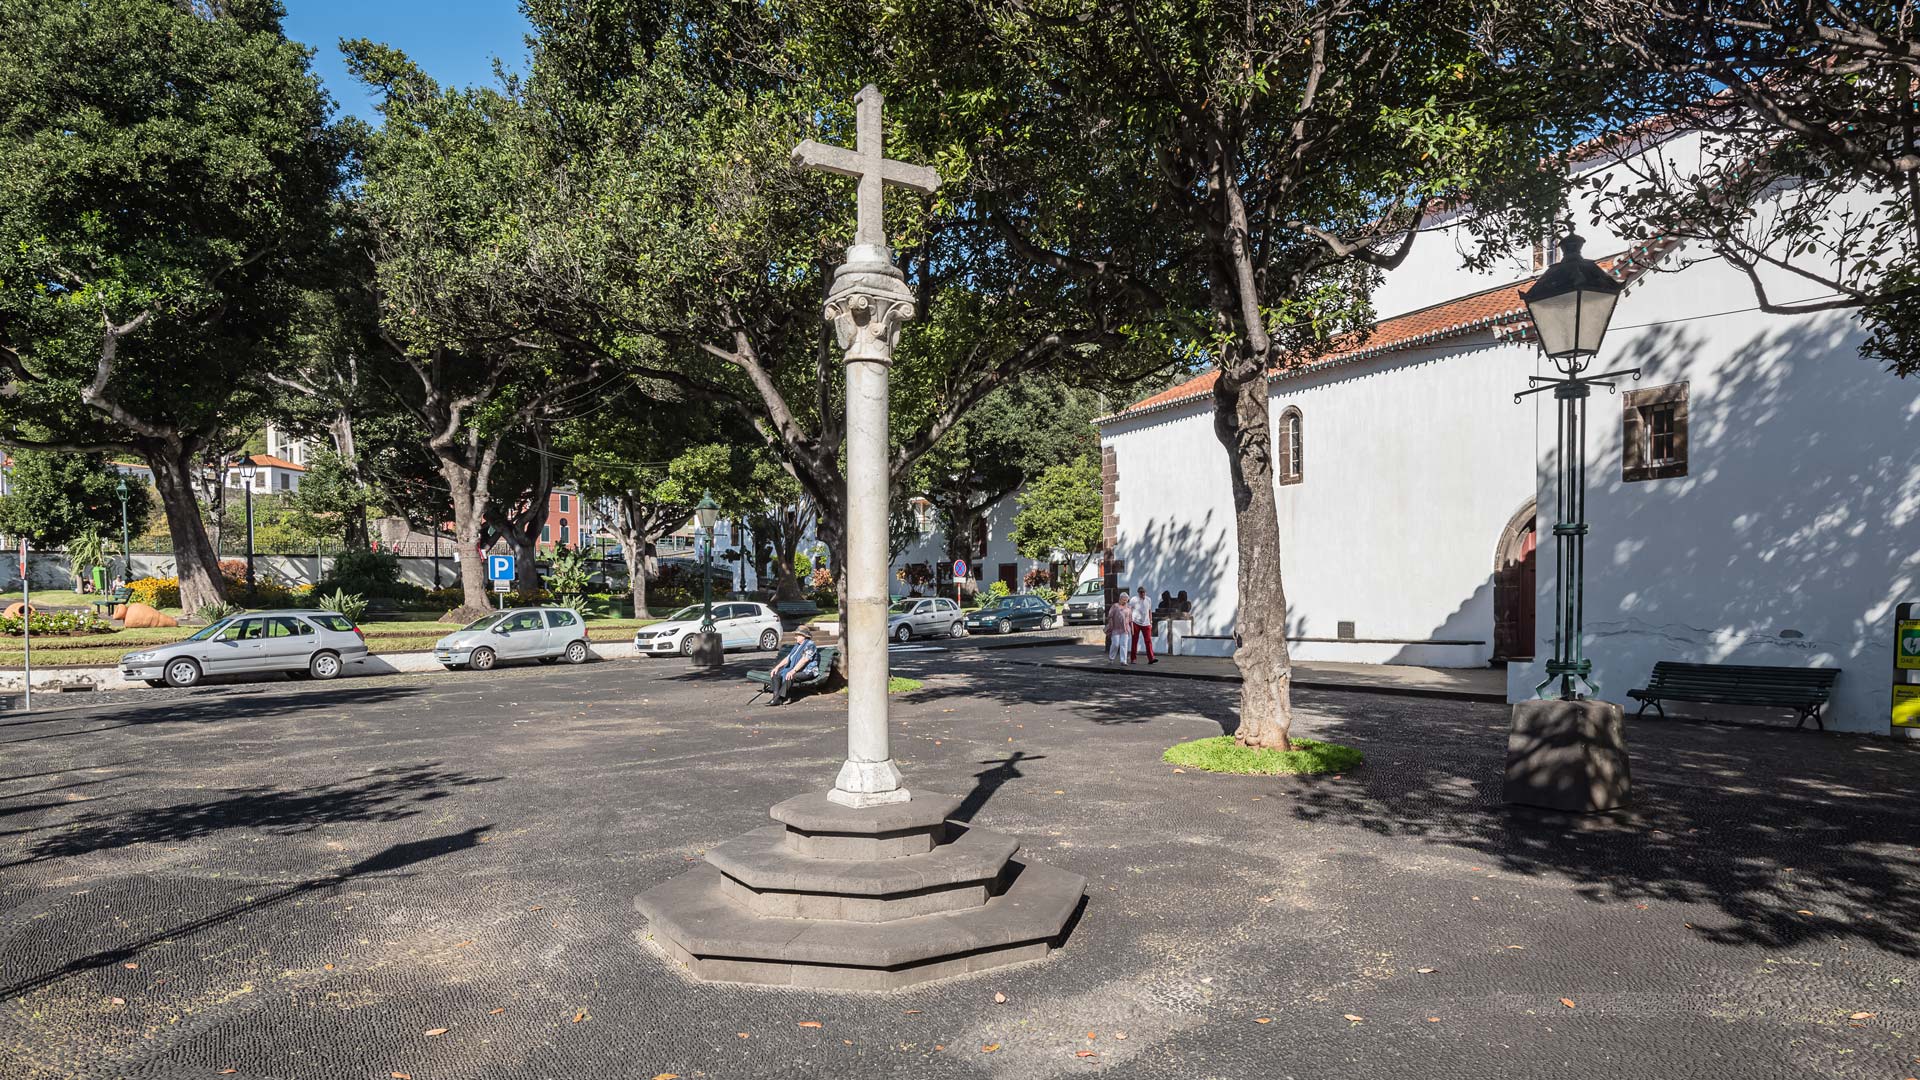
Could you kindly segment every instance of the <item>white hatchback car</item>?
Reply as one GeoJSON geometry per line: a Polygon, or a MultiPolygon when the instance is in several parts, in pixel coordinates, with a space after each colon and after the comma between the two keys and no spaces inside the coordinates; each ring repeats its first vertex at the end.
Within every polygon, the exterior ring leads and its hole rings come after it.
{"type": "MultiPolygon", "coordinates": [[[[778,647],[783,634],[780,616],[771,608],[761,603],[738,601],[713,603],[714,628],[721,636],[723,649],[756,648],[763,651],[772,651],[778,647]]],[[[702,619],[703,606],[695,603],[676,611],[664,621],[642,628],[635,633],[634,644],[642,655],[692,654],[702,619]]]]}
{"type": "Polygon", "coordinates": [[[348,617],[328,610],[257,611],[216,621],[181,641],[124,655],[119,663],[122,677],[145,681],[152,686],[189,687],[201,682],[202,676],[284,671],[297,678],[335,679],[347,663],[363,660],[369,653],[362,633],[348,617]]]}
{"type": "Polygon", "coordinates": [[[499,661],[529,659],[550,663],[563,659],[574,664],[584,663],[590,656],[585,623],[577,612],[567,608],[550,607],[546,608],[516,608],[490,614],[440,639],[434,647],[435,659],[450,670],[465,668],[488,671],[499,661]]]}

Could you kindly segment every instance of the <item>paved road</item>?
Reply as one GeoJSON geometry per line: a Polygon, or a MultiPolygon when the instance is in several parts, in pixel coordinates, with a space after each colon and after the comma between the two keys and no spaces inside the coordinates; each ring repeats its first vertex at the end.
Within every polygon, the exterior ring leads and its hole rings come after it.
{"type": "Polygon", "coordinates": [[[1364,746],[1370,763],[1340,779],[1247,779],[1174,772],[1157,758],[1164,746],[1232,726],[1231,687],[1179,680],[1124,680],[1010,664],[972,651],[895,654],[927,687],[896,699],[898,750],[913,785],[968,794],[963,815],[1020,838],[1031,855],[1089,876],[1090,904],[1066,949],[1035,965],[881,997],[691,985],[636,942],[632,895],[689,867],[708,846],[761,824],[771,802],[828,783],[841,756],[840,698],[817,696],[785,709],[746,708],[747,685],[666,661],[116,695],[0,725],[0,1076],[327,1077],[681,1077],[1179,1077],[1910,1076],[1920,1049],[1913,985],[1920,948],[1920,752],[1886,742],[1672,722],[1633,727],[1640,810],[1625,821],[1581,825],[1509,815],[1496,804],[1505,710],[1493,705],[1302,692],[1299,730],[1364,746]]]}

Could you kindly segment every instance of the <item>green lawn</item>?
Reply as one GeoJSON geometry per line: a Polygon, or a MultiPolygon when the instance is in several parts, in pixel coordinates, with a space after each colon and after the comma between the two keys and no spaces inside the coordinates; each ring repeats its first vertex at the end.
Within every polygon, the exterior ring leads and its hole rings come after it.
{"type": "MultiPolygon", "coordinates": [[[[36,636],[33,651],[35,665],[99,666],[116,663],[121,655],[141,647],[174,642],[192,634],[197,627],[122,630],[111,634],[68,637],[36,636]]],[[[423,652],[456,626],[446,623],[399,620],[361,623],[371,653],[423,652]]],[[[653,619],[595,619],[588,622],[588,639],[597,642],[628,641],[634,629],[658,621],[653,619]]],[[[0,668],[19,669],[25,661],[18,637],[0,641],[0,668]]]]}
{"type": "Polygon", "coordinates": [[[1173,765],[1215,772],[1262,775],[1344,772],[1362,764],[1365,754],[1352,747],[1301,738],[1293,738],[1291,751],[1240,746],[1232,736],[1217,736],[1179,744],[1166,751],[1162,759],[1173,765]]]}

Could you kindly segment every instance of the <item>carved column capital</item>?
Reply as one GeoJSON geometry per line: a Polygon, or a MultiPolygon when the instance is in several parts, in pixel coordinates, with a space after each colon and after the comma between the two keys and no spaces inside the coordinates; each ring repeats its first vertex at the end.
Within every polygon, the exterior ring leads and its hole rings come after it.
{"type": "Polygon", "coordinates": [[[847,362],[872,361],[890,364],[902,324],[916,316],[916,301],[899,270],[892,263],[884,249],[857,246],[849,250],[849,260],[838,268],[824,308],[824,317],[834,326],[836,337],[847,362]]]}

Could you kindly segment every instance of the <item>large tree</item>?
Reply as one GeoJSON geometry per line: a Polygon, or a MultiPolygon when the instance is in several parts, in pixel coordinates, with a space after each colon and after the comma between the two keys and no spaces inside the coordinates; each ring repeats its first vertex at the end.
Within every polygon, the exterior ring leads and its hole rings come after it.
{"type": "Polygon", "coordinates": [[[922,144],[948,147],[942,170],[956,181],[951,198],[1050,281],[1127,298],[1215,367],[1214,429],[1228,461],[1238,556],[1237,665],[1243,677],[1239,741],[1251,745],[1288,747],[1292,699],[1267,380],[1371,322],[1366,297],[1378,274],[1405,258],[1429,212],[1473,198],[1476,230],[1492,251],[1538,231],[1559,194],[1551,158],[1578,137],[1582,109],[1561,92],[1577,88],[1499,39],[1486,11],[1464,0],[1286,0],[1263,4],[1150,0],[924,0],[900,4],[823,3],[816,17],[848,54],[884,68],[883,84],[922,144]]]}
{"type": "Polygon", "coordinates": [[[130,0],[0,0],[0,267],[0,441],[12,446],[138,456],[149,465],[168,523],[186,608],[224,598],[224,585],[195,500],[195,472],[219,433],[249,417],[258,406],[259,373],[274,364],[311,257],[325,235],[328,202],[339,181],[340,143],[327,124],[329,106],[301,46],[285,39],[276,0],[228,0],[219,4],[130,0]]]}
{"type": "Polygon", "coordinates": [[[1595,148],[1614,157],[1608,168],[1592,171],[1596,213],[1628,236],[1694,240],[1749,277],[1762,311],[1786,314],[1852,309],[1869,330],[1861,350],[1903,376],[1920,372],[1920,32],[1912,5],[1870,0],[1739,0],[1709,4],[1691,0],[1592,0],[1568,6],[1563,17],[1537,24],[1533,32],[1578,26],[1586,40],[1567,43],[1611,75],[1608,124],[1595,134],[1595,148]],[[1701,139],[1701,151],[1678,156],[1647,149],[1678,132],[1701,139]]]}
{"type": "Polygon", "coordinates": [[[1022,554],[1037,561],[1050,560],[1056,551],[1064,555],[1069,566],[1067,588],[1074,586],[1091,555],[1100,549],[1103,537],[1101,473],[1097,454],[1089,453],[1046,469],[1019,495],[1012,538],[1022,554]]]}
{"type": "MultiPolygon", "coordinates": [[[[41,547],[60,547],[88,532],[119,538],[122,529],[121,504],[117,490],[122,477],[101,454],[77,454],[22,450],[14,453],[7,471],[7,494],[0,496],[0,534],[28,538],[41,547]]],[[[130,536],[145,532],[152,495],[145,481],[127,476],[126,529],[130,536]]]]}

